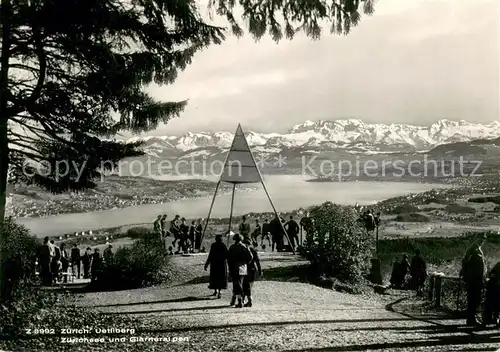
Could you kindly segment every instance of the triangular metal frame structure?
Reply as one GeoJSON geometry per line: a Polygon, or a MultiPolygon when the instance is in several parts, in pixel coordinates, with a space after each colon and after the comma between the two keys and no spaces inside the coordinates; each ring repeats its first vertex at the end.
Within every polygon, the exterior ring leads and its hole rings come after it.
{"type": "MultiPolygon", "coordinates": [[[[222,182],[231,183],[233,186],[232,191],[228,232],[230,233],[232,225],[233,209],[234,203],[235,189],[237,184],[248,183],[261,183],[268,199],[273,209],[275,216],[279,219],[278,213],[270,196],[254,157],[244,134],[241,124],[238,124],[235,135],[225,161],[221,175],[216,187],[206,220],[201,240],[203,241],[208,224],[211,215],[218,191],[222,182]]],[[[288,234],[285,229],[281,220],[280,224],[288,242],[291,243],[288,234]]],[[[293,253],[295,254],[294,248],[292,248],[293,253]]]]}

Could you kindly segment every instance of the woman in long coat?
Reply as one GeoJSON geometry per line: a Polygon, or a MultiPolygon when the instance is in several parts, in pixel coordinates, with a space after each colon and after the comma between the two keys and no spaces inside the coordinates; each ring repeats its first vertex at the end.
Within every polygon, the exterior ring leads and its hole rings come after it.
{"type": "Polygon", "coordinates": [[[217,296],[217,298],[221,298],[221,289],[227,289],[228,279],[227,258],[228,254],[228,250],[226,246],[222,240],[222,235],[216,235],[215,240],[211,247],[207,260],[205,264],[205,271],[210,265],[210,281],[209,288],[214,290],[213,296],[217,296]]]}
{"type": "Polygon", "coordinates": [[[243,294],[247,299],[247,303],[243,306],[248,307],[252,307],[252,291],[253,283],[262,276],[262,270],[260,260],[257,251],[252,247],[250,239],[245,239],[243,242],[248,248],[252,254],[253,259],[248,265],[248,270],[246,275],[243,281],[243,294]]]}

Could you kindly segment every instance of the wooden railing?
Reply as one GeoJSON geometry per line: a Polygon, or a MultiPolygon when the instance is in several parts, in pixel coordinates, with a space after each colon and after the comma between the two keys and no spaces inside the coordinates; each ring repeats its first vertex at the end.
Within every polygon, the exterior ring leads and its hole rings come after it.
{"type": "Polygon", "coordinates": [[[432,273],[429,278],[429,282],[428,299],[432,302],[434,302],[435,307],[445,307],[452,310],[459,311],[464,308],[464,293],[465,293],[463,281],[457,276],[449,276],[438,273],[432,273]]]}

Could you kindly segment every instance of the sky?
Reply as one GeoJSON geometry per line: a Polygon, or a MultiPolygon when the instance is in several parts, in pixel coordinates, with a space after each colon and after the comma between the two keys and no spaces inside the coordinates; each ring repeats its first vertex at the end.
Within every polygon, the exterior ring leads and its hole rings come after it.
{"type": "Polygon", "coordinates": [[[196,54],[191,65],[181,74],[173,85],[165,86],[150,85],[146,90],[156,98],[164,101],[189,100],[189,104],[181,116],[160,127],[148,135],[179,135],[187,132],[216,131],[234,131],[239,122],[247,130],[284,133],[295,124],[308,120],[358,118],[370,123],[403,123],[426,125],[443,118],[483,123],[499,120],[500,100],[499,45],[500,19],[500,2],[496,0],[378,0],[375,5],[375,13],[371,16],[364,15],[359,25],[353,28],[348,36],[340,36],[324,31],[321,39],[316,41],[300,35],[291,41],[283,41],[276,45],[268,36],[257,42],[247,35],[239,39],[230,36],[223,44],[210,47],[196,54]]]}

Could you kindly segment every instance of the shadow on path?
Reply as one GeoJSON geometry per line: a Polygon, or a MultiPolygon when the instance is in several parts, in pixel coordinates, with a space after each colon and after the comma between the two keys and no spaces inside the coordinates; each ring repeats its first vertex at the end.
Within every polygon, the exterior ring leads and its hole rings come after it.
{"type": "Polygon", "coordinates": [[[197,297],[191,296],[187,296],[189,297],[185,297],[174,299],[163,300],[155,301],[144,301],[140,302],[122,303],[114,304],[98,305],[92,306],[96,308],[105,307],[111,307],[130,306],[143,305],[154,304],[171,303],[190,302],[210,300],[214,300],[216,298],[212,296],[197,297]]]}

